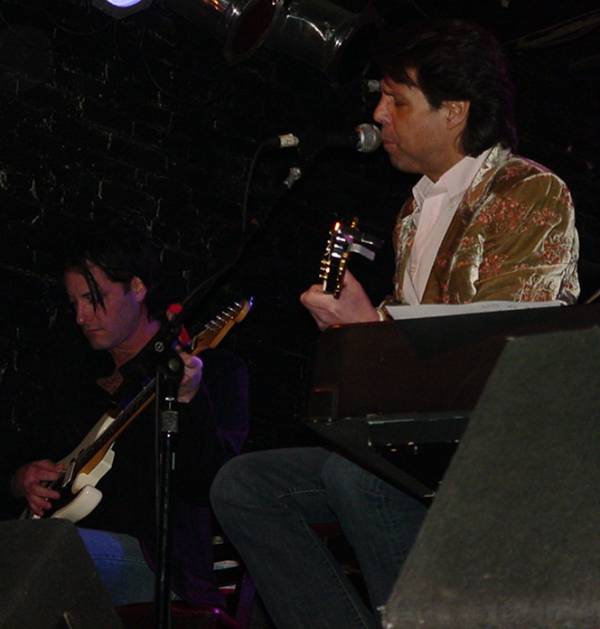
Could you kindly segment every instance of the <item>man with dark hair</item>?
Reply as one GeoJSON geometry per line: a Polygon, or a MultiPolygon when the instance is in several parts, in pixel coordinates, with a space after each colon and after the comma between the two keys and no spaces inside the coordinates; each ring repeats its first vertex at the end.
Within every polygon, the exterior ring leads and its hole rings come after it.
{"type": "MultiPolygon", "coordinates": [[[[478,27],[454,20],[405,28],[384,40],[378,55],[382,69],[381,96],[373,117],[382,126],[382,142],[392,164],[401,171],[423,175],[400,212],[394,233],[396,256],[394,295],[375,307],[357,280],[347,271],[339,299],[323,293],[321,285],[314,285],[300,297],[322,330],[332,324],[377,321],[388,317],[385,304],[466,303],[482,300],[535,301],[557,300],[573,304],[579,292],[576,270],[578,247],[571,197],[564,183],[545,168],[510,153],[516,141],[512,116],[512,89],[501,50],[492,35],[478,27]]],[[[245,560],[271,616],[279,628],[376,627],[376,610],[385,603],[426,511],[419,502],[342,457],[321,448],[298,448],[249,454],[228,463],[216,477],[210,497],[221,524],[245,560]],[[356,554],[367,587],[371,608],[364,603],[310,524],[337,521],[356,554]]]]}
{"type": "Polygon", "coordinates": [[[438,110],[448,101],[467,101],[469,105],[469,115],[460,138],[462,153],[475,157],[484,150],[499,142],[504,148],[516,149],[517,137],[513,116],[514,89],[503,53],[497,41],[489,32],[474,25],[456,21],[443,21],[423,29],[419,26],[406,26],[401,33],[392,31],[382,37],[382,43],[377,53],[378,61],[385,77],[395,83],[420,88],[431,107],[438,110]],[[415,79],[414,71],[418,71],[418,83],[415,79]],[[397,36],[404,38],[401,42],[397,36]]]}
{"type": "MultiPolygon", "coordinates": [[[[377,57],[383,70],[382,95],[373,116],[382,128],[382,141],[392,163],[399,171],[423,174],[399,214],[394,233],[396,266],[393,302],[398,303],[465,303],[487,300],[531,301],[558,300],[574,304],[580,290],[577,276],[578,242],[571,196],[566,186],[557,176],[540,165],[511,153],[516,141],[512,109],[513,91],[504,58],[496,40],[482,28],[454,20],[420,28],[409,27],[386,37],[377,57]]],[[[350,272],[340,299],[334,300],[315,285],[301,297],[321,328],[336,323],[373,321],[386,316],[384,307],[376,311],[350,272]]]]}
{"type": "MultiPolygon", "coordinates": [[[[32,515],[43,516],[62,495],[48,484],[63,477],[66,469],[55,462],[74,450],[97,421],[116,404],[122,408],[154,374],[154,365],[141,362],[139,353],[159,331],[166,307],[160,298],[160,264],[145,234],[128,228],[114,228],[101,232],[94,225],[89,234],[79,237],[76,249],[67,256],[63,281],[79,327],[95,352],[86,352],[80,362],[64,361],[48,380],[48,410],[36,424],[29,447],[33,456],[45,456],[11,470],[11,492],[22,510],[24,503],[32,515]]],[[[216,403],[205,385],[204,369],[210,370],[216,355],[209,350],[202,358],[179,351],[185,368],[178,387],[179,433],[172,505],[173,535],[172,571],[174,592],[192,604],[221,606],[223,602],[214,582],[208,489],[216,471],[225,460],[238,452],[248,427],[246,375],[241,364],[236,363],[230,376],[231,390],[216,403]],[[219,420],[239,428],[237,433],[219,430],[219,420]]],[[[150,404],[115,441],[112,467],[96,486],[104,493],[101,502],[81,522],[80,534],[115,604],[151,601],[154,597],[154,576],[149,566],[155,565],[156,506],[156,458],[154,406],[150,404]]]]}

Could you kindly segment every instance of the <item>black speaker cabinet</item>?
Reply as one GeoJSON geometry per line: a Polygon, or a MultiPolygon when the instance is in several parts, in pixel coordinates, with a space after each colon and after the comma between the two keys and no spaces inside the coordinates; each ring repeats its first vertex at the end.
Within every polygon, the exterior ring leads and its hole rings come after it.
{"type": "Polygon", "coordinates": [[[112,607],[108,594],[102,584],[74,526],[68,522],[59,520],[0,521],[0,629],[114,629],[123,627],[112,607]]]}
{"type": "Polygon", "coordinates": [[[481,396],[418,537],[403,568],[384,611],[385,629],[477,629],[599,629],[600,617],[600,328],[561,332],[518,338],[508,342],[481,396]]]}

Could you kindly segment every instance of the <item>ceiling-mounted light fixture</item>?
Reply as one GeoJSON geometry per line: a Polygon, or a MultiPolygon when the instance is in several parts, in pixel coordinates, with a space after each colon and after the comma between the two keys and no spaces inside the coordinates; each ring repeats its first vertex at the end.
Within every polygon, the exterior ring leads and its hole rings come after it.
{"type": "Polygon", "coordinates": [[[247,56],[262,44],[268,33],[275,18],[283,8],[284,0],[167,0],[166,4],[174,11],[200,27],[209,30],[223,43],[225,56],[228,61],[235,62],[247,56]]]}
{"type": "Polygon", "coordinates": [[[357,74],[368,62],[368,47],[380,22],[380,18],[370,6],[359,13],[353,13],[328,0],[166,0],[166,4],[173,10],[200,27],[211,31],[223,42],[225,58],[229,61],[234,62],[244,58],[264,43],[267,48],[287,54],[307,63],[326,74],[332,81],[343,83],[357,74]]]}
{"type": "Polygon", "coordinates": [[[359,74],[367,65],[369,58],[369,48],[381,23],[381,18],[370,5],[359,13],[351,12],[328,0],[288,0],[284,10],[278,13],[265,46],[274,50],[285,53],[321,71],[334,83],[345,83],[359,74]]]}
{"type": "Polygon", "coordinates": [[[92,0],[92,5],[98,9],[108,14],[114,18],[120,19],[143,10],[152,4],[152,0],[92,0]]]}

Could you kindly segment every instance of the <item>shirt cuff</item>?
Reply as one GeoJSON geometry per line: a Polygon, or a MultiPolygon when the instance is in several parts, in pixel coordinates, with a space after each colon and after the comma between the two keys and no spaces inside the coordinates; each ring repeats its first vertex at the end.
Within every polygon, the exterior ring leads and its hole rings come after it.
{"type": "Polygon", "coordinates": [[[387,321],[392,319],[384,305],[379,305],[376,309],[379,319],[379,321],[387,321]]]}

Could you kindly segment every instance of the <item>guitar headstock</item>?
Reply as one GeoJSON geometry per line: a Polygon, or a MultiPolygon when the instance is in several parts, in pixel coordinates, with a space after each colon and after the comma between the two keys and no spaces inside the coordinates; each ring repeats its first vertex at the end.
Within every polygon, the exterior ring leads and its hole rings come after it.
{"type": "Polygon", "coordinates": [[[355,252],[371,260],[376,256],[372,248],[379,248],[382,244],[380,240],[358,231],[358,218],[354,217],[348,224],[338,220],[332,226],[321,263],[319,277],[322,281],[323,291],[328,294],[332,294],[334,298],[338,299],[341,293],[345,274],[350,254],[355,252]]]}
{"type": "Polygon", "coordinates": [[[238,300],[224,309],[219,314],[206,324],[200,332],[194,336],[191,342],[191,351],[194,355],[205,349],[216,347],[235,324],[241,322],[250,311],[253,305],[253,298],[238,300]]]}
{"type": "Polygon", "coordinates": [[[342,221],[336,221],[330,230],[329,236],[321,263],[319,277],[323,281],[322,286],[325,293],[332,294],[336,300],[340,296],[347,264],[351,251],[351,247],[353,240],[353,231],[355,231],[358,224],[358,218],[353,218],[347,227],[342,221]]]}

